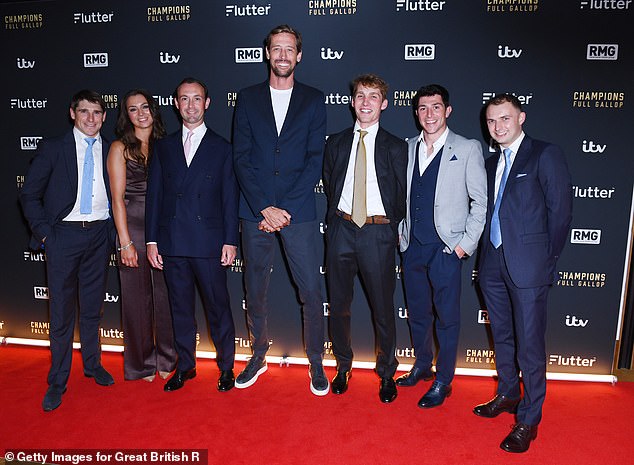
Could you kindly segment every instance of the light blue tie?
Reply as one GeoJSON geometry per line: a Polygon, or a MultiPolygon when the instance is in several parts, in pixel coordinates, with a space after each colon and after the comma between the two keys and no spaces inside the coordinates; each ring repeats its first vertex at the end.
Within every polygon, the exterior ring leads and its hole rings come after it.
{"type": "Polygon", "coordinates": [[[503,151],[505,159],[505,164],[504,169],[498,190],[491,221],[490,236],[490,240],[492,244],[496,249],[499,248],[502,243],[502,239],[499,218],[499,211],[505,187],[509,174],[511,166],[511,157],[512,151],[508,147],[503,151]]]}
{"type": "Polygon", "coordinates": [[[84,138],[88,145],[86,149],[84,161],[81,190],[80,199],[80,214],[92,214],[92,200],[93,188],[94,168],[93,145],[97,139],[94,138],[84,138]]]}

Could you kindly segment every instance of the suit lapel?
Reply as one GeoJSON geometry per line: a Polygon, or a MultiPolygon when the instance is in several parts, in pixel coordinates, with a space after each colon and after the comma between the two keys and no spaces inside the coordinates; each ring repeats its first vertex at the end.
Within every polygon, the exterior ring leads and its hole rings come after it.
{"type": "Polygon", "coordinates": [[[436,192],[438,192],[438,188],[442,183],[447,173],[451,157],[455,155],[454,151],[455,135],[451,130],[449,130],[445,143],[441,151],[440,156],[441,156],[438,175],[437,176],[436,192]]]}
{"type": "MultiPolygon", "coordinates": [[[[271,95],[270,87],[268,81],[261,84],[262,90],[255,94],[258,101],[258,106],[262,112],[263,120],[275,136],[277,138],[278,136],[273,109],[271,95]]],[[[289,107],[289,114],[290,112],[290,105],[289,107]]],[[[291,100],[292,103],[292,97],[291,100]]],[[[288,114],[287,117],[288,120],[288,114]]]]}
{"type": "Polygon", "coordinates": [[[63,151],[64,155],[64,160],[66,167],[70,184],[74,192],[78,192],[78,177],[77,154],[75,142],[74,133],[71,131],[65,138],[63,143],[64,145],[63,151]]]}
{"type": "Polygon", "coordinates": [[[524,172],[525,167],[527,163],[530,158],[531,153],[532,141],[528,136],[525,136],[519,148],[514,161],[511,168],[505,189],[506,190],[512,188],[516,181],[518,174],[524,172]]]}
{"type": "Polygon", "coordinates": [[[351,127],[342,138],[336,148],[336,157],[334,166],[332,172],[338,174],[338,178],[336,181],[335,186],[336,190],[334,198],[336,199],[340,199],[347,171],[353,140],[353,133],[351,127]]]}
{"type": "MultiPolygon", "coordinates": [[[[288,109],[282,128],[280,132],[280,136],[282,136],[290,123],[295,120],[295,115],[299,114],[302,109],[303,105],[304,95],[302,91],[300,83],[295,82],[293,90],[291,96],[288,109]]],[[[270,97],[270,91],[269,93],[269,99],[270,97]]],[[[274,122],[274,115],[273,120],[274,122]]],[[[271,106],[272,109],[272,103],[271,106]]]]}

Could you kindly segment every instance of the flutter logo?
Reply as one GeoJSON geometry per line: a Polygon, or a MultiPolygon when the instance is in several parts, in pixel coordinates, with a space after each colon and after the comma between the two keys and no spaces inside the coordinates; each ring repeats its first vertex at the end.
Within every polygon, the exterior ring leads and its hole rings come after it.
{"type": "Polygon", "coordinates": [[[42,109],[46,108],[47,98],[42,100],[31,98],[24,99],[16,98],[10,98],[10,107],[13,109],[42,109]]]}
{"type": "Polygon", "coordinates": [[[580,9],[595,10],[628,10],[633,0],[581,0],[580,5],[580,9]]]}
{"type": "Polygon", "coordinates": [[[254,4],[241,6],[237,5],[225,5],[225,17],[234,17],[257,16],[268,16],[270,12],[271,6],[270,2],[269,4],[263,5],[258,5],[254,4]]]}
{"type": "Polygon", "coordinates": [[[396,0],[396,11],[398,12],[402,11],[415,12],[442,11],[447,2],[446,1],[426,0],[396,0]]]}
{"type": "Polygon", "coordinates": [[[597,359],[596,357],[588,358],[584,358],[580,356],[573,355],[569,356],[564,356],[557,354],[550,354],[548,365],[564,366],[579,367],[592,367],[597,359]]]}
{"type": "MultiPolygon", "coordinates": [[[[512,95],[516,96],[522,105],[528,105],[533,97],[532,93],[521,95],[511,92],[512,95]]],[[[482,104],[484,104],[494,97],[495,97],[496,93],[492,92],[483,92],[482,97],[482,104]]]]}
{"type": "Polygon", "coordinates": [[[83,24],[104,23],[108,23],[112,21],[114,14],[113,12],[109,13],[93,12],[87,13],[81,12],[77,12],[73,14],[74,23],[76,24],[80,23],[83,24]]]}

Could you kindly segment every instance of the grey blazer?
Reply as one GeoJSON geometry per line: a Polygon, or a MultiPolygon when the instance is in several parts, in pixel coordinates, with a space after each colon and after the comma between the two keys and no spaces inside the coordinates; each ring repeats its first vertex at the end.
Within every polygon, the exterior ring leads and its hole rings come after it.
{"type": "MultiPolygon", "coordinates": [[[[475,251],[485,224],[487,204],[487,183],[481,144],[475,139],[468,139],[449,131],[441,157],[435,193],[433,218],[437,233],[447,247],[446,251],[451,254],[458,244],[468,255],[472,255],[475,251]]],[[[406,216],[399,225],[400,250],[403,252],[409,247],[411,222],[410,213],[410,197],[412,176],[414,168],[415,154],[418,136],[408,139],[407,196],[407,207],[406,216]]]]}

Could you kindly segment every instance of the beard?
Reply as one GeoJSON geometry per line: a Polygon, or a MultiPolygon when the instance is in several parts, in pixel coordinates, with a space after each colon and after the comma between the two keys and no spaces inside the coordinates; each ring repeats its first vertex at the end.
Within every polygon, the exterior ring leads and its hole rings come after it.
{"type": "Polygon", "coordinates": [[[271,64],[271,70],[277,77],[286,78],[292,75],[294,71],[295,67],[296,66],[290,66],[287,70],[283,70],[277,67],[275,62],[271,64]]]}

